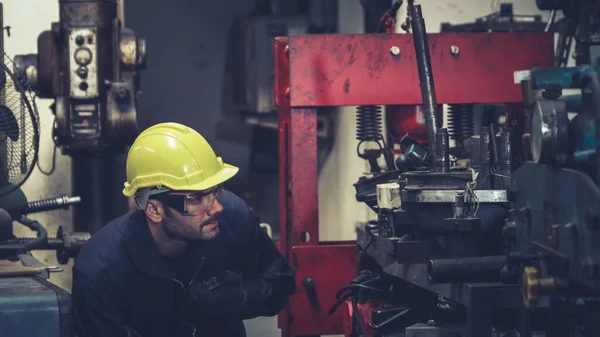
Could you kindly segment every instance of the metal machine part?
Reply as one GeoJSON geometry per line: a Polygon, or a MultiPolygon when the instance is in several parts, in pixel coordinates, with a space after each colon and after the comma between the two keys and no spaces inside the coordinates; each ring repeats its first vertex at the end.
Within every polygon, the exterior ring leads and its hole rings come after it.
{"type": "MultiPolygon", "coordinates": [[[[18,222],[37,232],[37,238],[15,238],[12,232],[12,225],[13,219],[8,212],[0,207],[0,312],[0,328],[4,333],[16,337],[38,335],[43,331],[44,336],[66,337],[71,336],[69,320],[70,314],[70,293],[46,281],[52,272],[58,272],[63,270],[53,266],[46,266],[32,256],[29,252],[33,250],[57,250],[57,259],[60,264],[67,264],[70,258],[74,258],[90,237],[90,233],[67,233],[60,226],[56,238],[48,238],[48,234],[42,225],[23,216],[18,218],[18,222]]],[[[2,206],[18,207],[26,205],[19,209],[13,208],[10,213],[17,214],[27,212],[47,210],[63,208],[69,199],[63,198],[49,199],[31,203],[14,201],[20,199],[18,193],[13,193],[16,197],[6,196],[0,202],[2,206]]]]}
{"type": "Polygon", "coordinates": [[[14,276],[10,277],[3,275],[7,266],[2,266],[0,273],[0,308],[2,312],[0,319],[0,326],[4,334],[16,337],[42,335],[50,337],[66,337],[71,336],[69,320],[70,316],[70,294],[66,291],[49,282],[37,276],[19,276],[19,272],[15,271],[14,276]]]}
{"type": "MultiPolygon", "coordinates": [[[[597,239],[597,205],[600,201],[600,176],[598,172],[600,135],[596,127],[600,120],[600,88],[597,70],[590,67],[571,68],[544,68],[532,70],[529,82],[523,84],[524,91],[530,91],[528,97],[538,97],[532,104],[531,148],[534,161],[525,164],[514,173],[515,201],[511,219],[515,224],[516,233],[515,242],[518,252],[524,255],[534,255],[521,276],[525,307],[530,309],[541,308],[578,314],[571,304],[576,303],[575,307],[587,307],[600,300],[599,278],[595,258],[599,253],[594,243],[597,239]],[[581,88],[581,95],[562,96],[561,89],[581,88]],[[567,111],[577,111],[578,115],[569,121],[566,117],[567,111]]],[[[598,325],[582,327],[586,332],[597,331],[598,325]]],[[[600,313],[591,309],[596,318],[600,317],[600,313]]]]}
{"type": "Polygon", "coordinates": [[[458,104],[454,105],[449,105],[448,110],[448,122],[450,137],[459,143],[470,138],[474,132],[474,105],[470,104],[458,104]]]}
{"type": "Polygon", "coordinates": [[[55,250],[57,255],[57,259],[60,264],[67,264],[70,258],[75,257],[81,248],[91,236],[89,232],[74,232],[70,233],[66,232],[62,226],[59,227],[55,238],[49,238],[48,234],[42,225],[36,221],[25,217],[28,214],[68,208],[79,201],[79,197],[62,197],[45,199],[37,201],[28,202],[26,197],[19,188],[16,191],[0,199],[0,207],[1,213],[6,215],[0,217],[0,256],[5,257],[16,254],[20,254],[32,250],[55,250]],[[37,233],[37,237],[33,238],[17,238],[13,236],[12,229],[12,221],[16,221],[28,227],[37,233]]]}
{"type": "Polygon", "coordinates": [[[568,148],[568,116],[565,101],[556,101],[540,100],[535,103],[532,117],[531,136],[531,154],[535,163],[544,164],[551,164],[555,163],[558,157],[566,153],[568,148]]]}
{"type": "Polygon", "coordinates": [[[141,94],[139,74],[146,66],[146,44],[144,39],[138,37],[131,29],[125,28],[119,18],[116,0],[58,0],[60,21],[52,24],[51,30],[42,32],[38,38],[38,54],[16,56],[15,71],[25,76],[39,97],[55,99],[51,107],[55,116],[53,139],[57,147],[72,157],[72,178],[73,192],[82,197],[82,202],[74,209],[74,228],[79,231],[95,231],[128,209],[126,201],[120,198],[120,186],[123,178],[117,172],[124,163],[123,154],[138,134],[137,119],[137,97],[141,94]]]}
{"type": "Polygon", "coordinates": [[[134,139],[137,133],[136,110],[136,99],[140,92],[138,74],[145,68],[146,50],[145,39],[137,38],[132,30],[122,27],[117,17],[117,9],[116,0],[77,1],[73,0],[60,0],[60,21],[52,25],[52,30],[41,33],[38,39],[38,55],[21,55],[16,57],[17,71],[25,75],[39,97],[56,99],[52,109],[56,117],[54,136],[56,144],[69,154],[78,150],[92,151],[110,149],[121,151],[134,139]]]}
{"type": "Polygon", "coordinates": [[[411,23],[414,39],[415,56],[419,60],[417,63],[424,111],[428,127],[429,149],[430,153],[437,154],[436,131],[438,126],[437,117],[437,108],[438,108],[432,69],[431,64],[431,59],[429,51],[429,45],[425,25],[420,6],[410,6],[411,23]]]}
{"type": "Polygon", "coordinates": [[[444,33],[469,32],[508,32],[531,31],[536,31],[543,32],[548,24],[542,20],[542,15],[513,15],[513,3],[501,3],[499,11],[483,17],[476,19],[475,23],[459,24],[455,25],[448,23],[442,23],[440,32],[444,33]]]}
{"type": "MultiPolygon", "coordinates": [[[[468,167],[450,167],[449,131],[436,125],[434,109],[426,109],[430,143],[427,155],[411,156],[420,147],[408,138],[404,142],[404,157],[400,158],[396,177],[384,182],[375,183],[375,176],[371,180],[377,193],[377,207],[369,206],[377,212],[378,220],[358,227],[358,244],[363,258],[371,262],[359,265],[359,269],[381,274],[386,284],[378,289],[365,289],[362,299],[385,304],[385,309],[404,308],[401,314],[391,317],[385,328],[375,329],[375,336],[385,336],[390,333],[389,326],[396,327],[391,332],[415,336],[492,336],[501,331],[516,331],[520,329],[518,317],[522,299],[521,287],[515,282],[517,270],[503,234],[511,203],[510,182],[514,169],[514,130],[510,128],[498,128],[495,123],[483,126],[479,134],[473,135],[471,129],[462,132],[471,139],[472,166],[468,167]],[[382,299],[377,293],[389,288],[394,290],[382,299]],[[430,162],[416,159],[430,157],[430,162]],[[436,301],[426,300],[431,297],[440,299],[436,301]]],[[[424,21],[420,13],[420,5],[412,7],[415,48],[423,101],[434,102],[430,106],[437,106],[436,92],[432,90],[433,74],[429,72],[431,57],[424,45],[428,44],[424,34],[424,21]]],[[[370,178],[363,178],[356,186],[362,187],[370,178]]],[[[356,330],[359,335],[366,332],[358,324],[356,330]]],[[[364,193],[357,193],[357,200],[365,200],[364,193]]],[[[377,324],[370,327],[381,327],[377,324]]]]}

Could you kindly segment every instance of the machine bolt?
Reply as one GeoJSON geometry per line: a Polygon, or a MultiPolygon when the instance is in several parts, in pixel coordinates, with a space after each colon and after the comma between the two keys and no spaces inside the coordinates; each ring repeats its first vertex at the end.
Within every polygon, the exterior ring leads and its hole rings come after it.
{"type": "Polygon", "coordinates": [[[431,319],[430,318],[427,322],[427,325],[432,326],[436,325],[437,323],[435,320],[431,319]]]}
{"type": "Polygon", "coordinates": [[[312,277],[308,276],[303,279],[303,283],[306,289],[307,288],[315,288],[316,284],[315,280],[312,277]]]}
{"type": "Polygon", "coordinates": [[[460,51],[458,46],[454,45],[453,44],[450,48],[450,53],[455,56],[459,54],[460,51]]]}
{"type": "Polygon", "coordinates": [[[127,88],[120,87],[115,90],[115,95],[117,99],[117,100],[122,101],[129,99],[130,95],[129,94],[129,90],[125,89],[127,88]]]}
{"type": "Polygon", "coordinates": [[[392,46],[390,49],[391,54],[395,56],[401,55],[400,54],[400,48],[397,46],[392,46]]]}

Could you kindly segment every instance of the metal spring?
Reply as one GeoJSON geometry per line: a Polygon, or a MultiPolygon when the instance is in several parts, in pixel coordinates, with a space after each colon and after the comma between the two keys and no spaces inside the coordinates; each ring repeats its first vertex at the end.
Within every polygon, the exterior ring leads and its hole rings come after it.
{"type": "Polygon", "coordinates": [[[471,104],[457,104],[448,106],[448,127],[450,138],[458,142],[461,142],[469,138],[473,135],[474,125],[473,119],[474,117],[474,106],[471,104]]]}
{"type": "Polygon", "coordinates": [[[360,141],[378,141],[382,139],[381,131],[382,127],[382,111],[380,106],[368,105],[366,106],[358,106],[356,112],[356,139],[360,141]]]}
{"type": "MultiPolygon", "coordinates": [[[[54,250],[59,249],[63,247],[63,240],[58,238],[48,238],[47,243],[46,243],[41,247],[35,250],[54,250]]],[[[17,238],[16,242],[19,244],[26,244],[31,243],[37,240],[37,238],[17,238]]]]}
{"type": "Polygon", "coordinates": [[[23,212],[26,214],[41,212],[58,209],[68,209],[70,205],[80,202],[80,197],[70,197],[65,195],[59,197],[29,202],[25,211],[23,212]]]}

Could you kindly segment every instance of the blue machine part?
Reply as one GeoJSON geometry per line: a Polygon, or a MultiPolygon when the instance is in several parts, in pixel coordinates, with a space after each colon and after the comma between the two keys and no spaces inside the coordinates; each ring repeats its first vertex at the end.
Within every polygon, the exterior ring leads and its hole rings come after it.
{"type": "Polygon", "coordinates": [[[42,279],[31,277],[7,277],[0,279],[0,336],[15,337],[32,337],[36,336],[45,337],[70,337],[70,330],[67,322],[70,309],[69,293],[42,279]]]}
{"type": "Polygon", "coordinates": [[[530,77],[532,83],[532,87],[534,90],[549,89],[577,89],[581,87],[581,78],[583,78],[587,72],[596,71],[596,69],[590,66],[583,66],[581,67],[555,68],[538,68],[532,69],[530,77]]]}
{"type": "Polygon", "coordinates": [[[578,67],[571,67],[567,68],[538,68],[532,69],[531,74],[532,87],[536,90],[543,89],[559,89],[578,88],[578,75],[581,69],[578,67]]]}
{"type": "Polygon", "coordinates": [[[544,253],[552,263],[552,275],[564,277],[589,290],[600,293],[600,246],[596,243],[600,241],[600,190],[589,175],[579,171],[525,162],[513,175],[517,190],[515,203],[515,207],[521,214],[516,217],[517,245],[521,253],[544,253]]]}

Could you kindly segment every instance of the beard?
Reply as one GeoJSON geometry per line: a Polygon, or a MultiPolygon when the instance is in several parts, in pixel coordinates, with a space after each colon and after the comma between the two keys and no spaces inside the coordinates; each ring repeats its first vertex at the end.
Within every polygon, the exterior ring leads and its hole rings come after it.
{"type": "Polygon", "coordinates": [[[209,231],[203,231],[203,228],[208,225],[213,224],[217,221],[219,214],[216,214],[202,221],[199,225],[195,226],[189,225],[184,223],[175,217],[170,209],[164,208],[165,216],[162,222],[162,226],[166,235],[171,238],[182,241],[192,241],[197,240],[208,241],[216,238],[219,234],[219,226],[209,231]]]}

